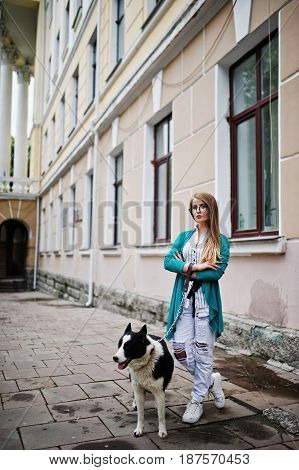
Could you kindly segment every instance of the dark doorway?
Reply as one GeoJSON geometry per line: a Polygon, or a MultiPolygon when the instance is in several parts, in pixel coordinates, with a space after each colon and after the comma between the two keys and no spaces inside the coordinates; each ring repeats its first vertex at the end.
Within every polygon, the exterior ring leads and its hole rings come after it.
{"type": "Polygon", "coordinates": [[[0,278],[13,278],[24,277],[25,273],[25,265],[27,250],[28,233],[26,227],[18,220],[11,219],[4,222],[0,225],[0,278]]]}

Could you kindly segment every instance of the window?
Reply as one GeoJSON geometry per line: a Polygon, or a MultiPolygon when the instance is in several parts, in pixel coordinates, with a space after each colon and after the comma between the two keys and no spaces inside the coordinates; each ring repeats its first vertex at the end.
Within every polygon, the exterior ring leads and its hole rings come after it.
{"type": "Polygon", "coordinates": [[[70,7],[69,0],[66,6],[65,13],[65,27],[64,44],[64,49],[66,49],[68,44],[69,38],[69,34],[70,20],[69,22],[70,14],[70,7]]]}
{"type": "Polygon", "coordinates": [[[48,137],[48,132],[46,131],[44,135],[43,147],[42,162],[42,173],[43,175],[46,171],[47,167],[47,155],[48,137]]]}
{"type": "Polygon", "coordinates": [[[82,0],[75,0],[74,4],[74,22],[73,20],[72,28],[75,28],[76,24],[77,21],[80,13],[82,9],[82,0]]]}
{"type": "Polygon", "coordinates": [[[94,100],[96,92],[96,69],[97,59],[96,55],[97,47],[97,32],[96,29],[90,41],[89,46],[89,70],[90,68],[89,78],[88,102],[90,104],[94,100]]]}
{"type": "Polygon", "coordinates": [[[51,151],[48,165],[50,166],[51,165],[53,160],[55,160],[56,156],[55,137],[55,115],[54,115],[51,121],[51,151]]]}
{"type": "Polygon", "coordinates": [[[155,7],[161,3],[161,0],[148,0],[148,14],[149,14],[153,11],[155,7]]]}
{"type": "Polygon", "coordinates": [[[65,125],[65,96],[64,94],[60,101],[60,143],[58,147],[58,151],[63,147],[64,143],[65,125]]]}
{"type": "Polygon", "coordinates": [[[117,63],[122,59],[124,52],[124,0],[117,0],[117,7],[115,23],[116,23],[116,63],[117,63]]]}
{"type": "Polygon", "coordinates": [[[78,91],[79,73],[78,68],[77,68],[72,78],[72,119],[73,119],[71,132],[75,127],[76,127],[78,119],[78,91]]]}
{"type": "Polygon", "coordinates": [[[170,232],[171,228],[171,162],[173,139],[172,116],[170,115],[154,127],[154,135],[155,145],[154,154],[154,159],[152,163],[154,167],[154,241],[156,242],[169,241],[171,236],[170,232]]]}
{"type": "Polygon", "coordinates": [[[51,91],[51,82],[52,74],[51,76],[52,71],[51,70],[52,60],[51,55],[48,60],[48,72],[47,74],[48,78],[47,91],[47,99],[49,99],[51,91]]]}
{"type": "Polygon", "coordinates": [[[55,47],[55,78],[58,74],[59,68],[59,59],[60,41],[60,33],[59,31],[56,38],[55,47]]]}
{"type": "Polygon", "coordinates": [[[73,186],[70,190],[69,212],[69,216],[68,239],[68,250],[73,250],[74,246],[74,238],[75,218],[75,209],[76,193],[75,186],[73,186]]]}
{"type": "Polygon", "coordinates": [[[122,208],[122,185],[123,163],[123,153],[122,153],[115,157],[115,180],[113,184],[114,188],[114,232],[113,241],[114,245],[119,245],[121,237],[121,230],[122,208]]]}
{"type": "Polygon", "coordinates": [[[276,33],[273,33],[270,40],[265,41],[248,54],[232,67],[230,74],[231,96],[232,182],[232,235],[236,237],[241,236],[255,236],[267,234],[276,234],[278,230],[278,38],[276,33]]]}
{"type": "Polygon", "coordinates": [[[50,203],[48,210],[48,214],[47,229],[47,252],[50,252],[52,248],[52,223],[53,207],[53,203],[50,203]]]}
{"type": "Polygon", "coordinates": [[[39,251],[42,252],[44,252],[45,248],[45,209],[44,207],[41,211],[40,228],[40,247],[39,251]]]}
{"type": "Polygon", "coordinates": [[[63,201],[62,196],[61,194],[58,198],[57,203],[57,211],[56,230],[56,250],[57,252],[61,251],[62,233],[62,229],[63,207],[63,201]]]}
{"type": "Polygon", "coordinates": [[[50,27],[52,22],[53,16],[53,0],[49,0],[49,26],[50,27]]]}
{"type": "Polygon", "coordinates": [[[85,206],[84,210],[83,233],[83,240],[82,249],[89,249],[91,246],[92,223],[92,209],[93,187],[93,174],[88,174],[90,175],[86,175],[85,184],[85,206]]]}

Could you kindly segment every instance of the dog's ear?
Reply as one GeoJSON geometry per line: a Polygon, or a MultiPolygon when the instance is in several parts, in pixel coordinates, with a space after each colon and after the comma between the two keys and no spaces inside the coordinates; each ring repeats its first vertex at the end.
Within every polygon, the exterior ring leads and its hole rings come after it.
{"type": "Polygon", "coordinates": [[[140,335],[145,337],[147,334],[147,327],[148,326],[144,325],[139,332],[140,335]]]}
{"type": "Polygon", "coordinates": [[[132,331],[131,327],[131,323],[129,323],[125,331],[125,333],[128,333],[132,331]]]}

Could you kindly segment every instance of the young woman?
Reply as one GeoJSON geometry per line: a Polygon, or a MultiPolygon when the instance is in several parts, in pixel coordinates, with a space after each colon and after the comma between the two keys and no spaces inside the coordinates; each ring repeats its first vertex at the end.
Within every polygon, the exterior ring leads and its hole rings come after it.
{"type": "Polygon", "coordinates": [[[180,233],[174,242],[172,248],[165,257],[164,262],[165,269],[177,273],[173,289],[168,316],[166,339],[173,339],[174,356],[194,377],[194,384],[190,400],[182,419],[186,423],[194,423],[199,420],[203,413],[203,400],[208,390],[213,394],[215,406],[219,409],[224,407],[225,399],[221,383],[221,374],[212,372],[213,366],[213,352],[215,339],[221,335],[223,328],[222,305],[218,281],[222,276],[228,264],[229,254],[229,241],[225,235],[220,234],[219,225],[218,207],[215,199],[210,193],[195,193],[189,202],[189,211],[196,223],[196,228],[180,233]],[[177,322],[175,322],[182,299],[184,284],[187,276],[191,276],[188,289],[188,294],[177,322]]]}

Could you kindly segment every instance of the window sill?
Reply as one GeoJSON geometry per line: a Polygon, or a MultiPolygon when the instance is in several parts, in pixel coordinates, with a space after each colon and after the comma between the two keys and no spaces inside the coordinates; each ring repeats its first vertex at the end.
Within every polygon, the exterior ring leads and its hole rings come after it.
{"type": "Polygon", "coordinates": [[[241,256],[264,255],[280,255],[286,253],[286,240],[284,236],[271,236],[267,237],[259,237],[239,239],[230,239],[230,256],[241,256]]]}
{"type": "Polygon", "coordinates": [[[61,251],[54,251],[55,258],[56,257],[61,257],[61,251]]]}
{"type": "Polygon", "coordinates": [[[120,247],[112,246],[108,246],[110,247],[105,247],[101,248],[102,253],[103,251],[103,256],[108,257],[120,257],[122,254],[121,248],[120,247]]]}
{"type": "Polygon", "coordinates": [[[79,252],[82,257],[90,257],[90,248],[86,249],[80,249],[79,252]]]}
{"type": "Polygon", "coordinates": [[[119,60],[113,68],[109,74],[106,80],[106,84],[109,81],[117,69],[120,65],[122,61],[122,59],[119,59],[119,60]]]}
{"type": "Polygon", "coordinates": [[[65,251],[65,255],[68,257],[73,257],[74,256],[74,252],[72,251],[65,251]]]}
{"type": "Polygon", "coordinates": [[[160,0],[155,6],[149,13],[147,18],[141,27],[142,32],[143,31],[151,21],[153,17],[154,17],[161,6],[162,4],[165,0],[160,0]]]}
{"type": "Polygon", "coordinates": [[[94,108],[93,104],[94,106],[94,98],[93,98],[86,108],[83,114],[85,116],[86,116],[88,112],[92,110],[94,108]]]}

